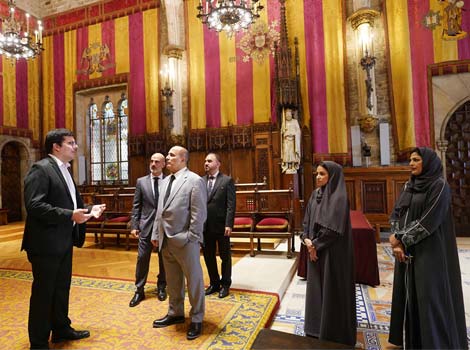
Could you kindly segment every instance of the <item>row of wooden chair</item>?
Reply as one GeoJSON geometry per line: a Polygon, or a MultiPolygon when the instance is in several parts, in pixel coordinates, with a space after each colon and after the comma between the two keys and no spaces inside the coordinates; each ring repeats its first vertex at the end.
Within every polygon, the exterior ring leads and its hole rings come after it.
{"type": "Polygon", "coordinates": [[[252,190],[244,190],[236,192],[236,215],[232,237],[250,238],[250,256],[255,256],[254,239],[257,239],[257,250],[261,250],[261,239],[266,238],[272,238],[287,239],[287,257],[292,258],[294,235],[294,206],[293,189],[277,190],[259,190],[256,188],[252,190]]]}
{"type": "Polygon", "coordinates": [[[103,249],[104,247],[104,234],[116,235],[117,243],[119,246],[120,242],[120,235],[124,235],[126,242],[126,249],[130,250],[129,234],[130,236],[130,224],[134,193],[123,193],[115,190],[110,193],[80,193],[85,204],[106,204],[106,210],[100,218],[96,219],[92,219],[87,222],[87,233],[94,233],[95,237],[95,243],[99,243],[103,249]],[[100,238],[98,242],[98,234],[100,238]]]}

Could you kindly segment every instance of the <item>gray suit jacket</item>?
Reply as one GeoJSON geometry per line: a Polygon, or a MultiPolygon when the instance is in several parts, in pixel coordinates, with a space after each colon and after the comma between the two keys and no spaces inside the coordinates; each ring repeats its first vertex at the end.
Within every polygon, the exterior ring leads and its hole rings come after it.
{"type": "MultiPolygon", "coordinates": [[[[152,177],[150,174],[137,179],[132,211],[131,218],[131,229],[135,229],[139,230],[142,237],[147,237],[152,234],[152,228],[154,223],[156,211],[154,201],[154,195],[152,185],[152,177]]],[[[163,179],[158,181],[160,189],[163,179]]],[[[160,197],[162,193],[159,191],[160,197]]]]}
{"type": "Polygon", "coordinates": [[[207,215],[207,193],[206,186],[202,178],[198,175],[186,168],[174,181],[172,185],[171,193],[165,205],[163,203],[165,195],[171,176],[167,176],[162,183],[157,212],[153,229],[152,240],[159,240],[159,249],[161,249],[165,233],[167,238],[171,240],[174,245],[182,247],[190,241],[193,242],[197,241],[203,243],[203,230],[207,215]]]}

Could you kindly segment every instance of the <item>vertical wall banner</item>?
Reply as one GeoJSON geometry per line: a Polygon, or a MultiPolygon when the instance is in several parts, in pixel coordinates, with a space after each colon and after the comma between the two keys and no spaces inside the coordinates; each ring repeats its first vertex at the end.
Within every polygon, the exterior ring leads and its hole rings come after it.
{"type": "Polygon", "coordinates": [[[16,126],[19,128],[28,129],[28,119],[29,115],[28,110],[28,89],[26,88],[29,84],[28,83],[28,62],[25,60],[20,60],[16,62],[16,102],[17,106],[16,111],[16,126]]]}
{"type": "Polygon", "coordinates": [[[144,59],[143,27],[142,14],[141,12],[129,16],[129,46],[130,80],[129,84],[130,116],[130,130],[133,135],[141,135],[145,133],[146,129],[146,105],[144,59]]]}
{"type": "Polygon", "coordinates": [[[115,60],[116,66],[115,70],[116,74],[126,73],[130,71],[129,54],[129,17],[122,17],[114,20],[115,33],[119,33],[119,35],[115,35],[115,60]]]}
{"type": "Polygon", "coordinates": [[[205,95],[206,99],[205,103],[206,127],[220,127],[221,123],[220,118],[220,109],[221,99],[220,90],[221,80],[219,46],[218,34],[204,25],[203,29],[204,37],[204,54],[201,58],[205,59],[204,60],[203,64],[205,68],[205,89],[206,93],[205,95]]]}
{"type": "Polygon", "coordinates": [[[28,127],[32,132],[34,140],[38,140],[40,135],[40,83],[39,79],[40,75],[40,60],[35,59],[28,62],[28,127]]]}
{"type": "Polygon", "coordinates": [[[145,89],[146,119],[146,131],[151,133],[159,131],[159,119],[160,111],[159,66],[159,52],[158,29],[158,12],[156,8],[143,13],[144,52],[145,89]]]}
{"type": "Polygon", "coordinates": [[[76,60],[77,56],[77,30],[73,30],[64,33],[64,70],[65,92],[65,123],[66,127],[73,130],[75,129],[74,120],[74,101],[73,86],[77,81],[77,76],[76,72],[77,62],[76,60]]]}
{"type": "MultiPolygon", "coordinates": [[[[76,30],[77,56],[77,81],[82,81],[88,79],[88,74],[86,70],[87,64],[85,56],[86,54],[86,50],[89,44],[88,39],[88,27],[81,27],[76,30]]],[[[43,54],[48,55],[48,53],[46,52],[43,54]]]]}
{"type": "Polygon", "coordinates": [[[65,76],[64,53],[64,34],[60,33],[53,37],[53,55],[54,77],[54,85],[55,121],[55,128],[66,128],[65,121],[65,76]]]}
{"type": "MultiPolygon", "coordinates": [[[[106,65],[104,70],[102,73],[103,76],[112,76],[116,74],[115,53],[115,20],[109,20],[102,23],[101,26],[101,38],[102,42],[101,44],[106,46],[108,51],[108,58],[105,62],[106,65]]],[[[120,35],[117,36],[120,37],[120,35]]]]}
{"type": "Polygon", "coordinates": [[[54,69],[53,62],[54,64],[53,49],[53,37],[49,36],[43,38],[43,44],[44,50],[42,58],[42,68],[43,86],[48,87],[42,90],[43,102],[43,111],[44,121],[43,138],[49,130],[54,129],[56,124],[55,121],[55,92],[54,69]]]}
{"type": "Polygon", "coordinates": [[[14,64],[13,64],[7,59],[2,55],[3,65],[3,72],[4,76],[3,83],[3,102],[4,126],[16,127],[16,120],[17,116],[16,105],[16,69],[14,64]],[[7,79],[4,78],[7,77],[7,79]]]}

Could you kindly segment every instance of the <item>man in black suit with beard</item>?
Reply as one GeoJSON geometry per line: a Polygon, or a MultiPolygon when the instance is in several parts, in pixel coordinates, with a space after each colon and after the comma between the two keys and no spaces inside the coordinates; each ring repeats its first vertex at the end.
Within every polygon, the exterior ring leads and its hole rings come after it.
{"type": "Polygon", "coordinates": [[[205,168],[206,174],[203,178],[207,185],[208,194],[207,199],[207,220],[205,224],[203,252],[205,261],[210,279],[210,284],[205,291],[205,295],[209,295],[218,292],[218,297],[221,298],[228,296],[231,283],[232,264],[231,260],[230,237],[233,228],[236,205],[236,193],[233,179],[219,171],[220,165],[220,157],[215,153],[209,153],[205,159],[205,168]],[[221,277],[219,276],[216,258],[216,244],[219,251],[219,255],[222,261],[221,268],[221,277]]]}
{"type": "MultiPolygon", "coordinates": [[[[165,166],[165,158],[163,154],[159,153],[155,153],[151,156],[150,163],[150,174],[137,179],[132,211],[131,218],[131,233],[139,239],[138,244],[138,253],[135,277],[136,275],[136,290],[134,295],[129,304],[130,308],[138,305],[145,297],[144,288],[147,280],[152,249],[151,237],[160,194],[159,187],[164,177],[162,171],[165,166]]],[[[157,279],[157,296],[160,301],[164,301],[167,297],[166,288],[166,276],[163,262],[163,258],[160,251],[158,251],[159,269],[159,273],[157,279]]]]}
{"type": "Polygon", "coordinates": [[[69,162],[75,158],[78,147],[72,132],[66,129],[54,129],[47,133],[45,141],[45,150],[48,156],[34,164],[24,180],[24,200],[27,214],[21,250],[26,250],[28,259],[32,265],[33,281],[30,302],[28,329],[31,349],[49,349],[49,337],[52,330],[52,343],[85,338],[90,336],[89,331],[76,331],[70,326],[71,322],[68,316],[69,306],[69,295],[71,283],[73,246],[82,247],[85,239],[85,222],[92,217],[99,217],[105,209],[105,204],[95,205],[86,209],[68,169],[70,166],[69,162]]]}

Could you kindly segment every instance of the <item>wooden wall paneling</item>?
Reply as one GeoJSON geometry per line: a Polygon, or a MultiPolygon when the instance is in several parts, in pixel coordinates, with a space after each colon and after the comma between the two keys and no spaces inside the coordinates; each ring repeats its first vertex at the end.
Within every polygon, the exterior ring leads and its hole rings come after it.
{"type": "Polygon", "coordinates": [[[355,196],[356,192],[354,186],[355,186],[355,182],[352,180],[349,180],[345,181],[348,198],[351,210],[356,210],[357,206],[356,204],[356,200],[355,196]]]}
{"type": "Polygon", "coordinates": [[[389,227],[389,217],[392,209],[404,183],[408,180],[410,173],[409,168],[404,166],[396,166],[392,167],[352,168],[345,167],[344,172],[348,197],[350,200],[351,209],[362,211],[366,216],[370,223],[378,229],[381,227],[389,227]]]}
{"type": "Polygon", "coordinates": [[[255,182],[255,170],[254,163],[255,165],[254,157],[254,153],[252,149],[235,149],[231,151],[231,175],[235,182],[240,183],[250,183],[255,182]]]}
{"type": "Polygon", "coordinates": [[[255,182],[263,182],[263,178],[266,177],[269,189],[274,189],[273,178],[273,162],[272,157],[271,136],[269,132],[260,132],[254,134],[255,146],[255,173],[256,175],[255,182]]]}
{"type": "Polygon", "coordinates": [[[373,213],[386,214],[388,213],[387,202],[386,198],[387,194],[386,187],[387,189],[387,181],[385,180],[383,181],[362,181],[362,210],[364,214],[373,213]]]}
{"type": "Polygon", "coordinates": [[[289,185],[290,179],[286,180],[284,178],[285,174],[282,173],[281,166],[282,159],[281,158],[281,138],[280,133],[277,129],[271,132],[271,147],[272,153],[271,151],[272,165],[272,171],[273,173],[272,178],[272,182],[273,186],[270,188],[279,189],[288,189],[289,185]]]}
{"type": "Polygon", "coordinates": [[[201,176],[205,175],[204,163],[206,154],[206,152],[191,152],[189,156],[189,159],[188,168],[195,173],[201,176]]]}
{"type": "Polygon", "coordinates": [[[149,172],[149,163],[150,155],[148,158],[143,155],[138,155],[140,156],[133,156],[129,157],[129,186],[135,186],[136,182],[139,177],[147,175],[149,172]]]}

